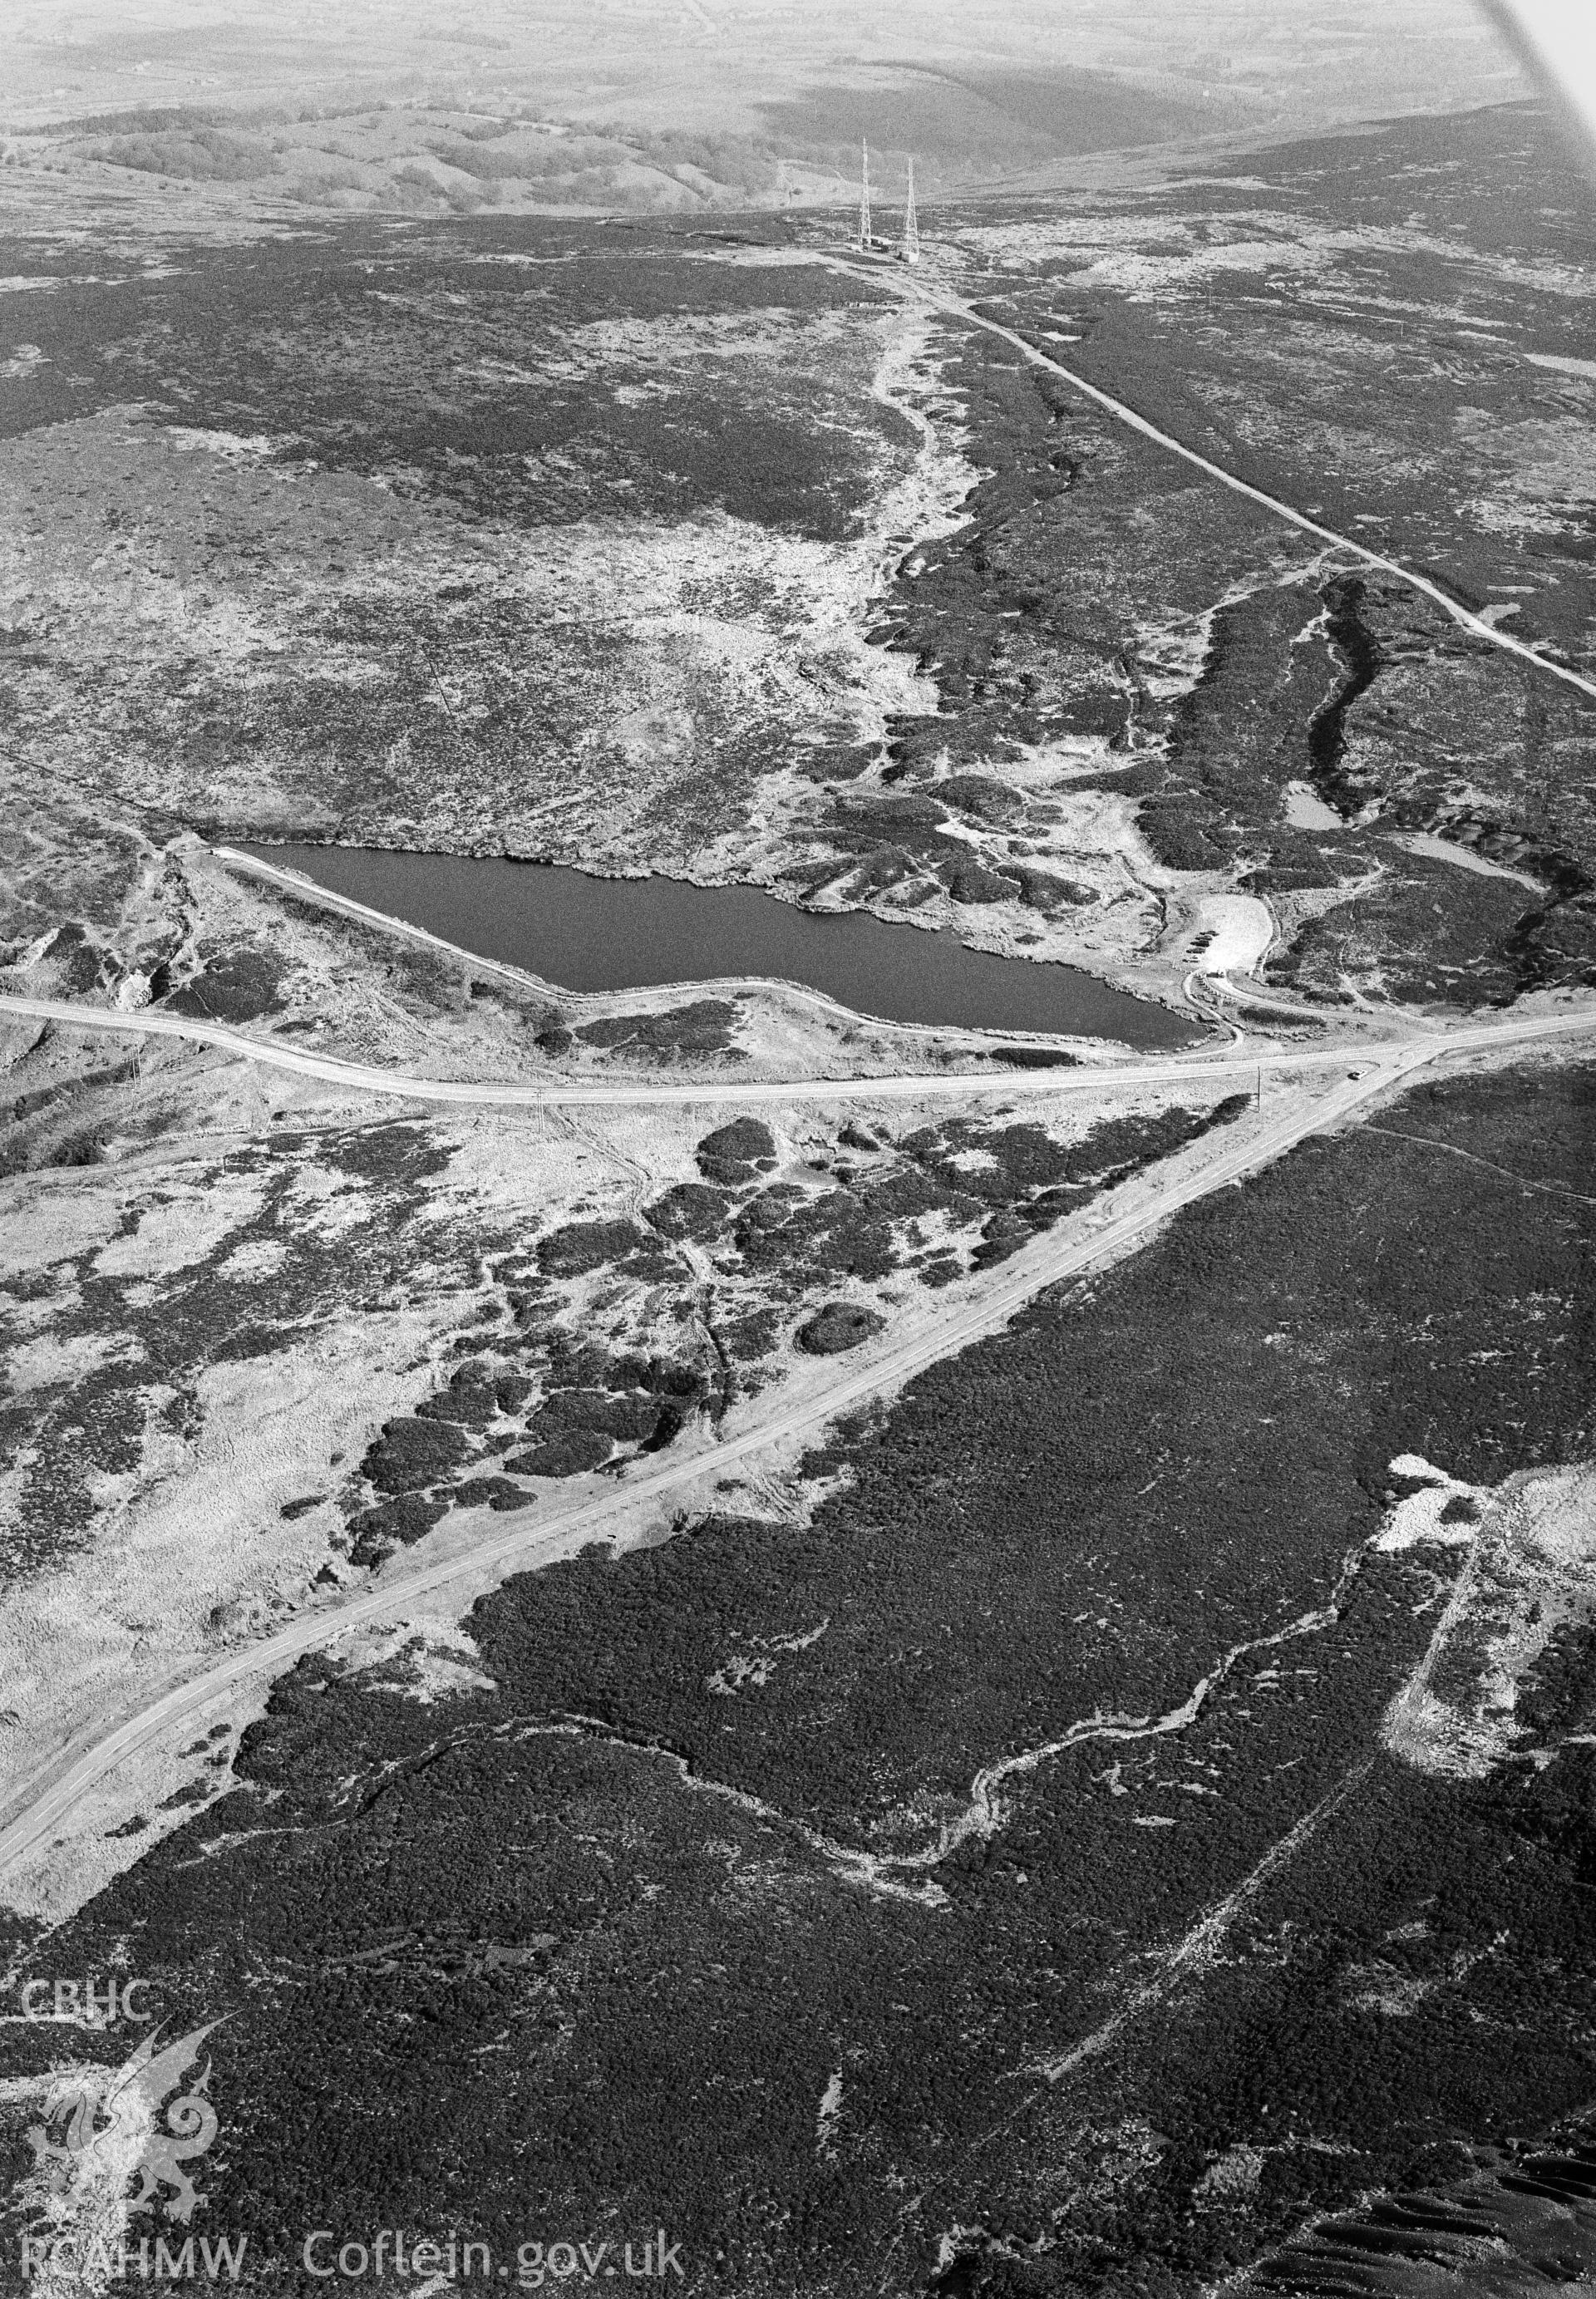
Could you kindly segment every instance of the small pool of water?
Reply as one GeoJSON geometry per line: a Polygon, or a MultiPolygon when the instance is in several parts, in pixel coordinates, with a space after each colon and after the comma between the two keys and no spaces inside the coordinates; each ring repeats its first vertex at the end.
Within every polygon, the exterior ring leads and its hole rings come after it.
{"type": "Polygon", "coordinates": [[[747,975],[774,977],[806,985],[869,1017],[914,1024],[1101,1036],[1141,1048],[1166,1050],[1191,1043],[1197,1033],[1176,1015],[1061,964],[1004,959],[968,950],[952,933],[885,923],[864,913],[812,914],[749,886],[704,887],[669,878],[608,879],[568,867],[477,857],[293,843],[244,848],[262,860],[300,872],[319,885],[432,933],[477,955],[512,964],[572,992],[613,992],[747,975]]]}
{"type": "Polygon", "coordinates": [[[1291,826],[1302,828],[1342,830],[1348,826],[1345,818],[1317,793],[1309,783],[1300,780],[1287,783],[1284,799],[1284,818],[1291,826]]]}

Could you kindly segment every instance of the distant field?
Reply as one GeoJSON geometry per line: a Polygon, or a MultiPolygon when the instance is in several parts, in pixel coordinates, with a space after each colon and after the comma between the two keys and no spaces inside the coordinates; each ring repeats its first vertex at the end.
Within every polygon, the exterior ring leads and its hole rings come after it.
{"type": "Polygon", "coordinates": [[[1169,0],[1061,12],[1047,0],[970,9],[950,0],[889,0],[866,12],[835,0],[727,0],[727,5],[664,7],[628,0],[437,12],[408,0],[385,9],[379,51],[356,13],[329,7],[293,23],[253,0],[201,24],[172,0],[156,0],[131,24],[112,0],[67,10],[59,0],[21,0],[9,64],[3,158],[97,199],[139,197],[188,217],[269,206],[429,213],[553,207],[680,212],[839,198],[854,178],[860,136],[898,158],[917,151],[928,188],[968,187],[1111,148],[1495,100],[1522,92],[1516,70],[1465,0],[1366,1],[1329,19],[1305,0],[1262,12],[1245,0],[1188,10],[1169,0]]]}

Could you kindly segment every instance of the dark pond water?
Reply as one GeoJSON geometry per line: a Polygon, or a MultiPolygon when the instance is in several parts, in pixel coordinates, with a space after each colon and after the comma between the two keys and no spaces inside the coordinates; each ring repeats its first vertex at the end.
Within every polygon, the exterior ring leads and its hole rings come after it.
{"type": "Polygon", "coordinates": [[[1093,1035],[1150,1050],[1192,1043],[1194,1033],[1175,1015],[1064,965],[1002,959],[968,950],[952,934],[887,924],[864,914],[816,915],[749,887],[702,887],[669,878],[606,879],[568,867],[442,854],[294,844],[249,848],[259,859],[299,871],[320,885],[433,933],[478,955],[511,963],[574,992],[610,992],[742,975],[772,976],[807,985],[863,1014],[900,1022],[1093,1035]]]}

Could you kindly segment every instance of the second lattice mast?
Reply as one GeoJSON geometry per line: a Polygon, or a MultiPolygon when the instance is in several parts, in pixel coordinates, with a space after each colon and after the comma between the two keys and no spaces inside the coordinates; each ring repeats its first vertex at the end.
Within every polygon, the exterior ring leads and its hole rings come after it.
{"type": "Polygon", "coordinates": [[[900,251],[902,261],[910,264],[918,263],[920,256],[919,230],[914,187],[913,163],[912,157],[908,162],[908,191],[900,251]]]}
{"type": "Polygon", "coordinates": [[[872,244],[871,234],[870,190],[869,170],[868,141],[861,139],[861,188],[859,244],[861,251],[868,251],[872,244]]]}

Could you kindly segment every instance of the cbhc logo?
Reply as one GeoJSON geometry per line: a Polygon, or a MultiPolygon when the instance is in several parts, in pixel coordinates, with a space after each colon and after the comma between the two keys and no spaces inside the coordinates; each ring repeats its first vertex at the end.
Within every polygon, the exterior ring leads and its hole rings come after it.
{"type": "Polygon", "coordinates": [[[23,2017],[29,2021],[84,2021],[93,2025],[110,2025],[121,2018],[146,2022],[154,2015],[134,2000],[146,1993],[151,1983],[137,1978],[123,1979],[112,1974],[98,1984],[96,1978],[36,1979],[27,1982],[21,1991],[23,2017]]]}

